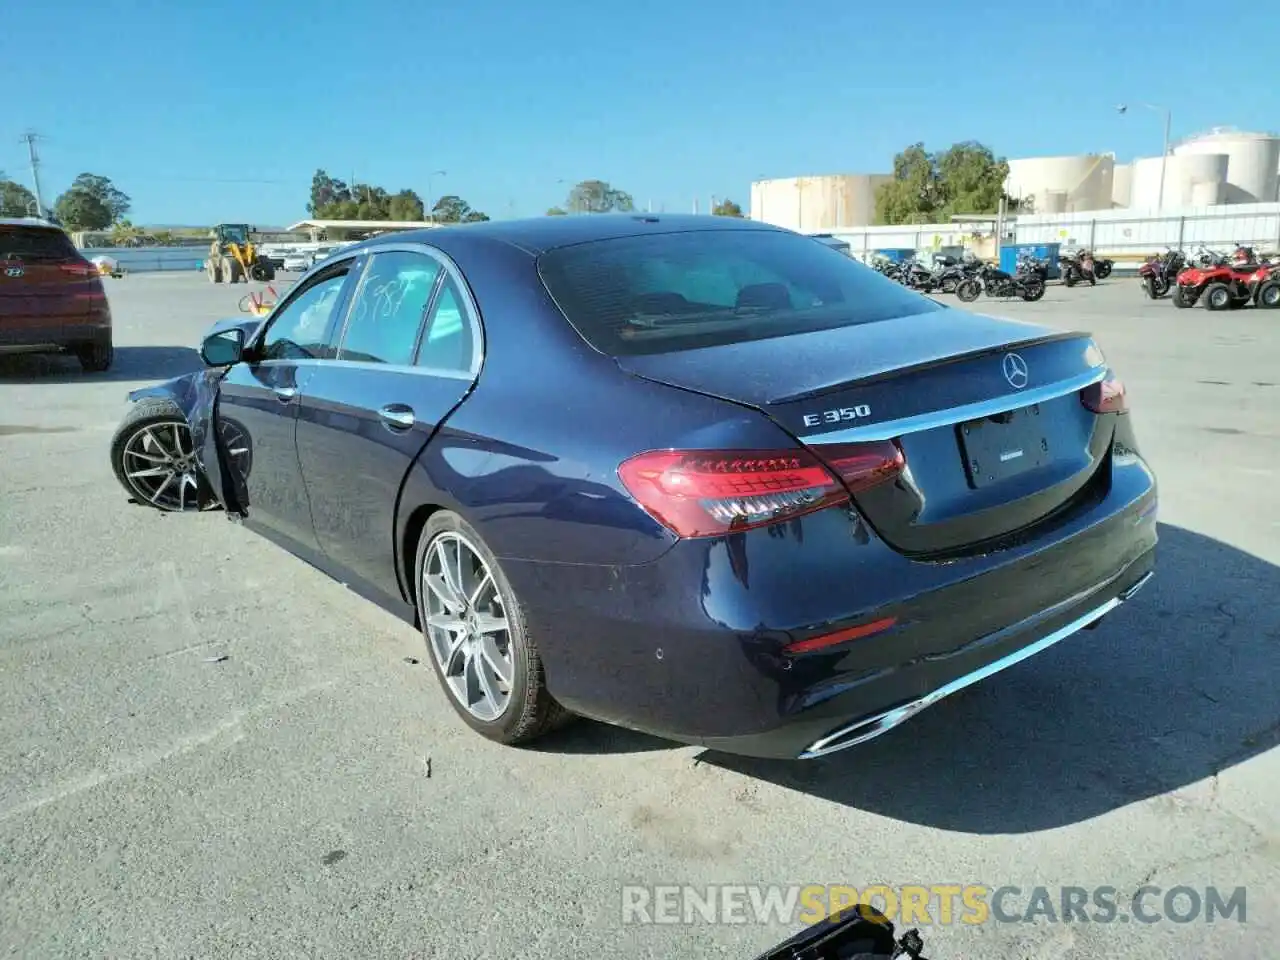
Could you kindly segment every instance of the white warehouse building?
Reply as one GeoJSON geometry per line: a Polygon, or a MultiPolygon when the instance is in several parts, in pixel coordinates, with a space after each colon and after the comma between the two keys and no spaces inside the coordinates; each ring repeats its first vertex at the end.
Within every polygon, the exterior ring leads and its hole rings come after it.
{"type": "Polygon", "coordinates": [[[879,185],[892,179],[889,174],[842,174],[785,178],[756,181],[751,185],[750,218],[792,230],[818,232],[847,227],[865,226],[874,223],[876,190],[879,185]]]}

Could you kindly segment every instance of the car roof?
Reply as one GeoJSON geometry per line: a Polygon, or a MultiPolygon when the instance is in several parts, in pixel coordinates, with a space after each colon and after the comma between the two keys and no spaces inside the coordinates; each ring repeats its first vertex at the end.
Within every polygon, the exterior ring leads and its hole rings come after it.
{"type": "Polygon", "coordinates": [[[62,231],[62,228],[57,225],[41,219],[31,218],[0,218],[0,226],[15,226],[49,230],[53,230],[62,231]]]}
{"type": "Polygon", "coordinates": [[[719,230],[750,230],[782,232],[779,228],[742,218],[709,215],[624,213],[550,216],[515,220],[489,221],[385,234],[360,243],[359,247],[375,247],[384,243],[421,242],[447,248],[453,239],[483,237],[512,245],[534,255],[556,248],[597,241],[660,233],[719,230]]]}

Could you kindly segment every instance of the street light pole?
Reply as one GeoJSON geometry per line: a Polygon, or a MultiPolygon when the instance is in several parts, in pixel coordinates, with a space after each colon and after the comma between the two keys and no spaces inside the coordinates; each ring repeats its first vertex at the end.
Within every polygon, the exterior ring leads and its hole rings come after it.
{"type": "MultiPolygon", "coordinates": [[[[1143,103],[1138,105],[1163,115],[1164,119],[1163,149],[1161,156],[1161,166],[1159,184],[1159,192],[1157,202],[1157,210],[1163,209],[1165,182],[1166,184],[1167,162],[1170,148],[1171,130],[1171,109],[1147,103],[1143,103]]],[[[1127,105],[1121,104],[1116,106],[1116,110],[1123,115],[1127,112],[1127,105]]]]}

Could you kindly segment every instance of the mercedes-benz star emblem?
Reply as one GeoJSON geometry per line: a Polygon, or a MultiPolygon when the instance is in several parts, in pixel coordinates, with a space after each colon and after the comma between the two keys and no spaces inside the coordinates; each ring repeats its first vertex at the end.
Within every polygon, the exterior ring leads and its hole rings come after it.
{"type": "Polygon", "coordinates": [[[1003,373],[1010,385],[1016,389],[1023,389],[1029,381],[1029,376],[1027,364],[1019,354],[1009,353],[1003,359],[1003,373]]]}

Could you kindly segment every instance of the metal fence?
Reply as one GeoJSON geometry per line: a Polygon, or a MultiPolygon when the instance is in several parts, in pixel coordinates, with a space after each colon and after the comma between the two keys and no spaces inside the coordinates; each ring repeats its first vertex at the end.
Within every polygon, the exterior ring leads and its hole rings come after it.
{"type": "MultiPolygon", "coordinates": [[[[1220,249],[1242,244],[1253,246],[1259,253],[1280,253],[1280,203],[1191,208],[1148,214],[1127,210],[1017,216],[1003,223],[1000,245],[1053,243],[1090,248],[1102,255],[1135,263],[1168,247],[1193,250],[1200,245],[1220,249]]],[[[953,223],[904,226],[871,226],[830,230],[826,233],[849,244],[851,255],[863,259],[878,249],[911,249],[924,252],[952,246],[964,246],[984,256],[994,256],[996,223],[953,223]]]]}
{"type": "Polygon", "coordinates": [[[115,260],[126,272],[189,271],[202,270],[208,251],[208,247],[110,247],[106,248],[85,248],[79,252],[87,259],[102,256],[115,260]]]}

